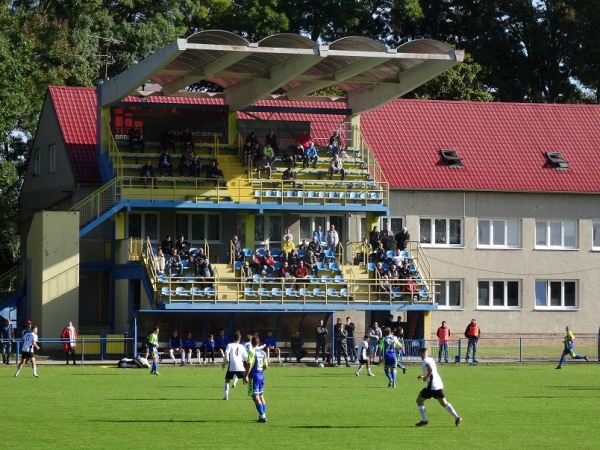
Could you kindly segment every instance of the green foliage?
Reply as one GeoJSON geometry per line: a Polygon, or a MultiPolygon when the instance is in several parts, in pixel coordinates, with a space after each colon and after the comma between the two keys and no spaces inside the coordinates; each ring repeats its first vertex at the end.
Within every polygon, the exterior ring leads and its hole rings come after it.
{"type": "Polygon", "coordinates": [[[440,368],[447,398],[464,420],[460,428],[455,428],[452,417],[433,399],[426,402],[429,425],[425,430],[413,425],[421,419],[414,399],[425,384],[416,379],[421,367],[409,364],[407,375],[398,374],[398,389],[389,389],[381,367],[374,368],[375,377],[353,376],[354,368],[273,367],[266,372],[265,393],[268,423],[256,424],[257,413],[244,385],[240,382],[230,393],[230,401],[222,401],[224,372],[219,367],[184,367],[160,366],[161,376],[151,376],[148,370],[93,366],[38,366],[39,379],[33,379],[30,368],[24,367],[18,379],[14,378],[14,365],[0,370],[5,404],[19,406],[10,410],[13,423],[29,423],[35,416],[35,435],[26,444],[18,433],[8,433],[4,439],[6,448],[24,448],[33,442],[41,448],[79,447],[88,449],[168,447],[173,448],[229,448],[241,446],[251,449],[312,448],[359,448],[395,445],[405,448],[431,447],[435,449],[482,448],[495,449],[518,448],[593,448],[600,439],[596,417],[598,383],[596,366],[592,364],[567,364],[560,372],[551,363],[532,365],[447,365],[440,368]]]}

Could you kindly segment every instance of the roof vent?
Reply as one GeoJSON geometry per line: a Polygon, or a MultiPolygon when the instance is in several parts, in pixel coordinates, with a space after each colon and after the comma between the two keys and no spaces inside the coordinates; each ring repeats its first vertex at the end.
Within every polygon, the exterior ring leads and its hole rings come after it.
{"type": "Polygon", "coordinates": [[[445,163],[450,167],[458,168],[462,168],[463,166],[461,157],[459,157],[456,151],[452,149],[441,149],[440,154],[445,163]]]}
{"type": "Polygon", "coordinates": [[[564,159],[563,155],[559,152],[545,152],[549,163],[553,168],[558,169],[567,170],[569,166],[568,161],[564,159]]]}

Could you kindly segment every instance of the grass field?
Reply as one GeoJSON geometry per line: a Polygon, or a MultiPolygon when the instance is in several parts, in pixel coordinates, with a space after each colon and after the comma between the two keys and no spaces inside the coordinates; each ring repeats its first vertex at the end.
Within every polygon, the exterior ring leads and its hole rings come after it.
{"type": "Polygon", "coordinates": [[[421,367],[409,366],[406,375],[399,374],[398,389],[388,388],[382,367],[374,367],[375,377],[367,377],[364,369],[359,378],[354,376],[354,368],[322,368],[273,365],[266,373],[267,424],[256,423],[257,413],[243,383],[230,391],[230,401],[222,401],[224,372],[220,367],[187,366],[183,367],[160,366],[161,376],[149,376],[149,370],[87,365],[83,366],[43,365],[38,366],[39,379],[33,378],[30,368],[24,368],[18,378],[14,377],[14,366],[0,366],[4,431],[3,446],[11,449],[32,448],[208,448],[296,449],[367,448],[499,448],[598,448],[600,444],[599,418],[600,366],[596,363],[568,363],[560,370],[554,370],[555,364],[506,365],[447,365],[440,367],[447,397],[465,421],[456,429],[453,419],[434,399],[426,402],[430,425],[421,429],[413,425],[421,419],[414,400],[424,384],[416,379],[421,367]]]}

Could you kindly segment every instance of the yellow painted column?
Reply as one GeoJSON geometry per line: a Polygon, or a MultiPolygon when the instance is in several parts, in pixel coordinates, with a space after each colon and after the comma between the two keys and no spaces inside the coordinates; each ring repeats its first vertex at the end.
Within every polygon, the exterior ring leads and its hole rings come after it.
{"type": "Polygon", "coordinates": [[[126,223],[125,221],[126,217],[125,213],[121,212],[114,216],[115,220],[114,224],[115,228],[115,239],[120,240],[125,239],[126,225],[125,227],[126,223]]]}
{"type": "Polygon", "coordinates": [[[255,229],[255,216],[253,212],[245,212],[245,241],[246,239],[245,246],[246,248],[255,249],[254,233],[255,229]]]}
{"type": "Polygon", "coordinates": [[[378,216],[373,213],[371,213],[367,212],[365,216],[365,237],[368,237],[369,234],[372,230],[374,226],[379,226],[379,216],[378,216]]]}
{"type": "Polygon", "coordinates": [[[431,311],[424,311],[423,325],[424,335],[424,339],[430,339],[432,335],[431,322],[431,311]]]}
{"type": "Polygon", "coordinates": [[[228,145],[235,145],[237,137],[238,132],[237,111],[230,111],[228,114],[228,145]]]}

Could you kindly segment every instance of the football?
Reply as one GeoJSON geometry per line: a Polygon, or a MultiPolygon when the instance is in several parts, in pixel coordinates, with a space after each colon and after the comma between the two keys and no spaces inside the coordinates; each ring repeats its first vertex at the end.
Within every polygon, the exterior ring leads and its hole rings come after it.
{"type": "Polygon", "coordinates": [[[318,362],[318,367],[320,368],[324,368],[324,364],[320,362],[319,364],[318,362]]]}

